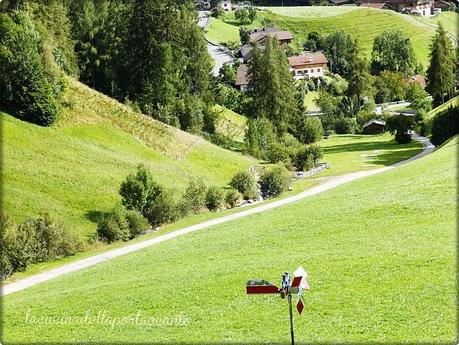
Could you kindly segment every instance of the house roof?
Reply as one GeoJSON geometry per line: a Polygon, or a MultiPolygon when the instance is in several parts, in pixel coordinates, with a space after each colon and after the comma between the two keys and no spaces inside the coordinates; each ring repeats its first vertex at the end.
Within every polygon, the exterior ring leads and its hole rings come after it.
{"type": "Polygon", "coordinates": [[[241,57],[245,60],[247,57],[251,55],[253,48],[253,46],[246,44],[240,48],[238,52],[241,57]]]}
{"type": "Polygon", "coordinates": [[[291,32],[287,31],[282,31],[278,29],[274,28],[265,28],[261,29],[254,29],[254,30],[250,36],[250,42],[255,43],[259,42],[267,37],[274,37],[281,41],[286,40],[291,40],[294,38],[291,32]]]}
{"type": "Polygon", "coordinates": [[[422,75],[416,75],[405,79],[407,84],[411,84],[415,82],[419,83],[423,89],[424,88],[427,86],[427,82],[426,78],[422,75]]]}
{"type": "Polygon", "coordinates": [[[307,65],[326,64],[327,60],[324,54],[320,53],[317,53],[313,54],[305,54],[297,56],[293,56],[288,58],[289,65],[292,67],[307,65]]]}
{"type": "Polygon", "coordinates": [[[386,124],[386,122],[382,120],[381,120],[374,119],[370,120],[364,123],[363,128],[365,128],[369,126],[374,124],[382,126],[385,126],[386,124]]]}
{"type": "Polygon", "coordinates": [[[249,83],[249,70],[248,65],[244,64],[241,64],[237,70],[235,86],[248,85],[249,83]]]}

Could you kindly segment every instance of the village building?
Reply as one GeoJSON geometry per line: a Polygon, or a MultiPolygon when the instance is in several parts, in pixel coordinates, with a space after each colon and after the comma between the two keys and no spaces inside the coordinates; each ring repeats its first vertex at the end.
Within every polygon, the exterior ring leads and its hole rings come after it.
{"type": "Polygon", "coordinates": [[[245,64],[241,64],[237,69],[235,86],[239,88],[240,90],[244,92],[248,90],[249,80],[249,69],[248,65],[245,64]]]}
{"type": "Polygon", "coordinates": [[[328,61],[323,53],[315,53],[313,54],[306,54],[297,56],[293,56],[288,58],[289,65],[294,77],[296,80],[303,79],[307,77],[311,78],[316,77],[323,77],[324,75],[326,66],[328,61]]]}
{"type": "Polygon", "coordinates": [[[416,76],[409,77],[405,79],[406,84],[409,85],[416,83],[420,84],[420,86],[424,89],[425,89],[427,85],[427,81],[425,77],[422,75],[414,75],[416,76]]]}
{"type": "Polygon", "coordinates": [[[278,39],[281,45],[285,45],[290,44],[294,37],[291,32],[287,31],[283,31],[276,28],[263,28],[259,29],[255,28],[257,29],[253,29],[249,39],[251,44],[263,44],[265,40],[269,37],[276,38],[278,39]]]}
{"type": "Polygon", "coordinates": [[[360,6],[367,7],[372,7],[379,8],[390,9],[394,10],[398,12],[414,14],[422,16],[431,16],[433,12],[434,4],[434,0],[387,0],[383,1],[379,0],[363,0],[359,2],[360,6]]]}
{"type": "Polygon", "coordinates": [[[363,133],[366,134],[379,134],[384,132],[385,131],[386,123],[385,121],[374,119],[371,120],[366,122],[363,126],[363,133]]]}

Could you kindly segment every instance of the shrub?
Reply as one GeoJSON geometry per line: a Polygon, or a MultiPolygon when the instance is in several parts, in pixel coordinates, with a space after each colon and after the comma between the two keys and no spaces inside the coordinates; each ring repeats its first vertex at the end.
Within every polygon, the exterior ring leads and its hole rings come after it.
{"type": "Polygon", "coordinates": [[[131,236],[129,228],[129,224],[126,218],[126,212],[125,208],[121,205],[117,204],[112,210],[101,218],[98,223],[97,231],[99,238],[109,243],[120,240],[125,241],[129,240],[131,236]]]}
{"type": "Polygon", "coordinates": [[[223,202],[223,192],[219,189],[217,187],[211,186],[213,187],[209,187],[206,193],[205,202],[207,208],[211,211],[216,211],[222,206],[223,202]]]}
{"type": "Polygon", "coordinates": [[[245,199],[250,199],[256,196],[256,189],[257,189],[255,176],[247,171],[240,171],[234,175],[229,185],[242,194],[245,199]]]}
{"type": "Polygon", "coordinates": [[[225,196],[225,201],[227,205],[231,208],[238,207],[242,199],[242,194],[236,190],[234,189],[232,189],[228,191],[225,196]]]}
{"type": "Polygon", "coordinates": [[[432,134],[431,139],[432,143],[436,145],[440,145],[453,136],[459,133],[459,107],[458,106],[454,107],[450,107],[446,110],[440,113],[435,116],[432,122],[432,128],[431,130],[432,134]]]}
{"type": "Polygon", "coordinates": [[[262,173],[260,178],[259,185],[260,183],[260,188],[263,198],[275,197],[279,195],[288,188],[288,177],[287,173],[285,169],[281,167],[276,167],[262,173]]]}
{"type": "Polygon", "coordinates": [[[353,118],[346,118],[342,117],[334,121],[334,127],[335,133],[340,134],[353,134],[357,131],[358,127],[355,119],[353,118]]]}
{"type": "Polygon", "coordinates": [[[178,217],[177,210],[177,205],[170,191],[163,190],[159,196],[155,200],[148,208],[145,215],[148,220],[152,226],[157,226],[175,221],[178,217]]]}
{"type": "Polygon", "coordinates": [[[2,217],[2,252],[0,265],[2,270],[0,274],[5,277],[12,272],[25,270],[29,264],[59,258],[73,254],[80,249],[79,244],[73,237],[69,236],[62,226],[53,221],[49,215],[46,214],[37,218],[28,218],[21,224],[17,227],[6,218],[2,217]]]}
{"type": "Polygon", "coordinates": [[[136,210],[142,213],[148,204],[152,203],[157,196],[161,193],[161,187],[155,183],[150,171],[142,164],[137,167],[137,172],[128,175],[125,181],[121,184],[119,192],[122,198],[122,204],[129,210],[136,210]]]}
{"type": "Polygon", "coordinates": [[[306,145],[302,150],[300,150],[297,154],[295,162],[295,166],[297,170],[307,171],[313,168],[323,156],[323,150],[321,146],[316,144],[306,145]]]}
{"type": "Polygon", "coordinates": [[[203,181],[199,179],[191,179],[186,190],[182,197],[180,204],[180,209],[183,216],[189,215],[191,213],[198,213],[203,209],[205,205],[206,187],[203,181]]]}
{"type": "Polygon", "coordinates": [[[310,144],[315,142],[321,140],[324,132],[321,120],[319,118],[308,116],[299,116],[296,124],[295,133],[296,138],[300,141],[305,144],[310,144]]]}
{"type": "Polygon", "coordinates": [[[134,210],[126,210],[125,216],[127,221],[131,239],[134,238],[144,231],[148,229],[150,226],[148,221],[143,215],[138,212],[134,210]]]}
{"type": "Polygon", "coordinates": [[[415,124],[413,117],[409,116],[401,115],[394,115],[387,118],[386,123],[387,128],[395,137],[396,142],[400,144],[407,143],[411,142],[411,137],[409,131],[413,129],[415,124]]]}

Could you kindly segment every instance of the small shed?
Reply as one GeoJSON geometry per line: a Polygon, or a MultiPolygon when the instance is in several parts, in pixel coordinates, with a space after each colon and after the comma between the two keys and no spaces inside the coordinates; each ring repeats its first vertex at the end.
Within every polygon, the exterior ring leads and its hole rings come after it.
{"type": "Polygon", "coordinates": [[[366,122],[363,126],[363,133],[368,134],[379,134],[384,132],[385,131],[386,123],[385,121],[374,119],[371,120],[366,122]]]}

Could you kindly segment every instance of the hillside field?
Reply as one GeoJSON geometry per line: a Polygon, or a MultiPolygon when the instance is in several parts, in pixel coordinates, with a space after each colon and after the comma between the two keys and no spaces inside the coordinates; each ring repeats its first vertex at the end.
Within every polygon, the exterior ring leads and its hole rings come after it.
{"type": "Polygon", "coordinates": [[[456,335],[455,237],[456,219],[455,189],[456,185],[456,158],[458,141],[457,136],[430,156],[378,175],[362,179],[287,206],[174,239],[126,256],[56,279],[8,296],[3,301],[4,341],[29,342],[121,341],[138,342],[219,342],[270,343],[288,341],[288,314],[286,301],[274,296],[246,296],[244,283],[250,278],[263,278],[278,284],[281,272],[303,265],[309,273],[310,291],[306,293],[306,305],[302,316],[295,315],[296,340],[302,343],[353,343],[357,342],[424,343],[452,343],[456,335]],[[56,324],[50,333],[48,325],[27,323],[26,315],[35,319],[67,316],[82,317],[87,313],[94,316],[101,312],[111,319],[124,317],[132,322],[108,324],[56,324]],[[160,320],[168,317],[180,317],[186,322],[181,325],[154,324],[142,326],[131,321],[138,314],[160,320]]]}
{"type": "Polygon", "coordinates": [[[225,186],[236,172],[258,164],[256,160],[215,146],[201,138],[162,124],[146,116],[139,114],[109,98],[72,80],[64,101],[65,105],[58,123],[50,128],[41,127],[18,120],[1,112],[3,127],[3,162],[4,166],[3,187],[4,210],[16,221],[22,221],[25,217],[47,212],[56,217],[74,234],[91,235],[96,231],[95,219],[100,212],[106,212],[120,199],[118,192],[120,184],[129,173],[134,171],[140,162],[150,168],[157,182],[174,189],[178,197],[185,188],[190,177],[202,177],[208,185],[225,186]]]}
{"type": "MultiPolygon", "coordinates": [[[[314,7],[308,8],[284,8],[270,8],[266,11],[259,12],[257,22],[248,27],[259,27],[258,23],[267,27],[272,26],[291,31],[295,38],[292,44],[297,47],[302,47],[309,32],[316,31],[322,34],[329,34],[339,30],[343,30],[351,34],[358,39],[366,57],[370,58],[374,38],[383,31],[399,29],[411,40],[418,60],[427,68],[429,60],[429,45],[435,33],[433,29],[428,28],[414,24],[400,15],[392,11],[357,8],[314,7]]],[[[211,25],[207,28],[206,37],[214,43],[230,41],[239,42],[239,30],[234,19],[234,12],[229,12],[221,19],[212,18],[211,25]]]]}
{"type": "Polygon", "coordinates": [[[416,16],[415,19],[419,20],[428,24],[432,24],[436,25],[440,22],[442,23],[446,31],[450,32],[452,34],[457,38],[459,38],[459,32],[458,28],[459,22],[459,14],[451,11],[446,11],[448,12],[443,12],[434,17],[428,17],[416,16]]]}

